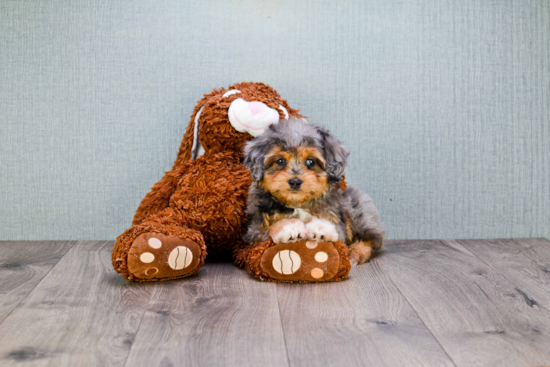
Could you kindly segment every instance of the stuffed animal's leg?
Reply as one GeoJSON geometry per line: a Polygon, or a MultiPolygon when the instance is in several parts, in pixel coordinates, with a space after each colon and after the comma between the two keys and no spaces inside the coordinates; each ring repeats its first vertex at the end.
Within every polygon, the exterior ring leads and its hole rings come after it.
{"type": "Polygon", "coordinates": [[[371,199],[368,195],[363,193],[357,187],[349,186],[345,195],[350,200],[351,208],[351,233],[352,235],[350,249],[350,260],[352,265],[361,264],[367,261],[374,255],[382,250],[384,244],[383,240],[385,235],[384,230],[380,222],[378,212],[371,199]]]}
{"type": "Polygon", "coordinates": [[[182,224],[181,216],[171,208],[167,208],[158,214],[146,219],[139,224],[130,228],[117,238],[112,255],[113,266],[117,272],[123,275],[126,279],[140,282],[166,280],[186,277],[195,274],[204,263],[206,255],[206,248],[202,234],[197,231],[187,227],[182,224]]]}

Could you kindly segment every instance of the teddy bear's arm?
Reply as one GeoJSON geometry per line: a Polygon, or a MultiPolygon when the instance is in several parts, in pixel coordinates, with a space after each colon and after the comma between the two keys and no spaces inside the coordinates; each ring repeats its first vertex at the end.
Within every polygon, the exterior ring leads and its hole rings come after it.
{"type": "Polygon", "coordinates": [[[141,202],[133,219],[132,225],[137,225],[150,216],[158,213],[168,207],[169,205],[170,198],[176,189],[179,181],[186,169],[186,164],[180,165],[167,172],[163,178],[154,185],[141,202]]]}

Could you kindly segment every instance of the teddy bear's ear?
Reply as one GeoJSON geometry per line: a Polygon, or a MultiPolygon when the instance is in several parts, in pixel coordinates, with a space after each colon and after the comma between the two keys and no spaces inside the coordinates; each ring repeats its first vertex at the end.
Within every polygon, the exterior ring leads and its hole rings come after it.
{"type": "Polygon", "coordinates": [[[341,142],[337,139],[327,130],[322,127],[317,126],[317,129],[321,136],[322,144],[325,152],[326,170],[328,177],[330,183],[336,185],[342,180],[347,166],[347,157],[349,156],[349,152],[344,148],[341,142]]]}
{"type": "Polygon", "coordinates": [[[203,147],[200,142],[199,133],[200,120],[200,116],[204,108],[204,104],[196,114],[194,119],[193,138],[191,149],[191,159],[195,159],[200,156],[204,154],[205,151],[203,147]]]}
{"type": "Polygon", "coordinates": [[[179,149],[178,155],[173,167],[174,168],[183,164],[191,159],[195,159],[201,151],[199,149],[203,148],[199,143],[200,140],[198,132],[200,116],[209,96],[205,95],[196,105],[188,126],[179,149]]]}
{"type": "Polygon", "coordinates": [[[252,179],[257,182],[261,180],[266,169],[264,158],[266,153],[270,146],[264,136],[259,136],[252,140],[248,141],[245,145],[243,149],[244,153],[244,159],[243,163],[246,167],[251,173],[252,179]]]}

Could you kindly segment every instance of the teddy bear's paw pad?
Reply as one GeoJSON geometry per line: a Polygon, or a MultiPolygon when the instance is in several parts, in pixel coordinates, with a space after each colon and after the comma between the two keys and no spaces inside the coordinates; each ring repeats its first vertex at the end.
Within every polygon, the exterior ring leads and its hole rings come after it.
{"type": "Polygon", "coordinates": [[[332,242],[320,242],[309,240],[299,242],[276,245],[268,248],[263,254],[261,260],[261,267],[266,277],[276,280],[283,281],[318,282],[329,281],[336,276],[340,263],[340,255],[332,242]]]}
{"type": "Polygon", "coordinates": [[[301,259],[299,255],[295,252],[291,250],[283,250],[278,252],[273,258],[272,263],[273,269],[280,274],[288,275],[293,274],[298,271],[301,265],[301,259]]]}
{"type": "Polygon", "coordinates": [[[144,233],[136,238],[129,251],[128,256],[128,270],[137,278],[151,280],[159,280],[178,277],[179,278],[193,274],[196,269],[200,265],[201,251],[200,247],[194,242],[188,239],[182,239],[176,236],[157,233],[144,233]]]}

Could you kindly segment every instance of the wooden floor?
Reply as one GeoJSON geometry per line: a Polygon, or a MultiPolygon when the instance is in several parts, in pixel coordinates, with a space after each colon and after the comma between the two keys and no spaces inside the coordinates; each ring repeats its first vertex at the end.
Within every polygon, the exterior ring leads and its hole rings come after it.
{"type": "Polygon", "coordinates": [[[0,366],[36,365],[41,366],[394,366],[550,366],[550,241],[543,239],[516,240],[424,241],[388,241],[384,254],[352,270],[349,279],[338,283],[312,284],[280,284],[260,282],[232,264],[222,263],[208,264],[193,278],[161,283],[130,283],[112,270],[110,259],[113,242],[0,242],[0,366]]]}

